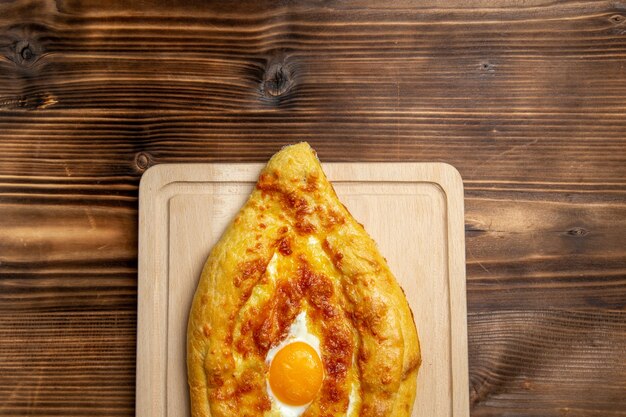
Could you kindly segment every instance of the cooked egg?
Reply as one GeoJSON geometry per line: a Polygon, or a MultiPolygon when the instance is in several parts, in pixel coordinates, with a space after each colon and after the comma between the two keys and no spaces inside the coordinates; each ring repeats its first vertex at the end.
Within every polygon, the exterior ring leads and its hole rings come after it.
{"type": "MultiPolygon", "coordinates": [[[[266,387],[272,406],[272,416],[289,417],[300,417],[315,399],[322,385],[324,377],[324,370],[320,348],[320,339],[309,330],[307,313],[305,309],[297,315],[290,327],[286,338],[268,351],[265,360],[269,370],[267,374],[266,387]]],[[[358,381],[352,384],[346,417],[352,417],[358,413],[360,401],[358,381]]],[[[278,265],[283,257],[275,253],[267,266],[267,275],[270,282],[276,282],[279,276],[278,265]]],[[[307,244],[312,245],[320,244],[317,239],[309,237],[307,244]]]]}
{"type": "Polygon", "coordinates": [[[306,311],[302,311],[296,318],[290,328],[287,337],[279,344],[268,351],[266,362],[269,366],[267,386],[268,394],[271,400],[273,409],[278,409],[281,417],[299,417],[313,400],[322,385],[323,377],[323,367],[321,359],[319,339],[308,330],[306,311]]]}
{"type": "Polygon", "coordinates": [[[287,345],[278,351],[271,364],[269,372],[269,385],[275,396],[283,403],[295,406],[305,405],[312,402],[320,388],[324,375],[321,360],[315,350],[305,342],[294,342],[287,345]]]}

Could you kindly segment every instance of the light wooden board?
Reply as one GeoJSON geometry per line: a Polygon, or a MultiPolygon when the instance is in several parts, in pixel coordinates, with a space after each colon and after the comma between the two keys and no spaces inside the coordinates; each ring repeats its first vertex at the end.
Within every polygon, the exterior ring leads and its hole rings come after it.
{"type": "MultiPolygon", "coordinates": [[[[419,373],[417,395],[413,417],[469,417],[463,207],[462,179],[453,167],[439,163],[329,163],[323,165],[341,200],[376,241],[405,292],[415,317],[422,347],[423,363],[419,373]]],[[[178,164],[154,166],[143,175],[140,187],[138,317],[136,412],[137,417],[177,417],[190,415],[186,377],[185,347],[187,318],[193,294],[209,251],[247,198],[262,168],[261,164],[178,164]]]]}

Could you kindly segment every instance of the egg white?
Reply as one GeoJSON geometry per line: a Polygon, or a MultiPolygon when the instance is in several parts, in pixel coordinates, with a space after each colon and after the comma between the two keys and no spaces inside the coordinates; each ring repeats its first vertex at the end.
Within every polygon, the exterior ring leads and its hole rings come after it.
{"type": "Polygon", "coordinates": [[[346,414],[346,417],[353,417],[357,415],[358,406],[360,403],[360,399],[357,386],[354,382],[351,387],[351,391],[349,397],[349,402],[346,414]]]}

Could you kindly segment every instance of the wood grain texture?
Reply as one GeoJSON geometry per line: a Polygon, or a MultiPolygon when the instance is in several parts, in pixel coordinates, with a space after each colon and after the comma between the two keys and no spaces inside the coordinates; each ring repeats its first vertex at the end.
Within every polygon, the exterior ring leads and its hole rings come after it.
{"type": "Polygon", "coordinates": [[[264,161],[285,143],[308,139],[324,161],[441,161],[453,164],[462,173],[465,187],[471,399],[473,416],[626,416],[626,328],[626,4],[622,1],[400,1],[389,4],[367,0],[338,1],[282,1],[203,2],[148,0],[137,2],[78,0],[21,0],[0,3],[0,379],[0,415],[133,415],[136,308],[137,187],[140,175],[150,165],[169,162],[264,161]]]}

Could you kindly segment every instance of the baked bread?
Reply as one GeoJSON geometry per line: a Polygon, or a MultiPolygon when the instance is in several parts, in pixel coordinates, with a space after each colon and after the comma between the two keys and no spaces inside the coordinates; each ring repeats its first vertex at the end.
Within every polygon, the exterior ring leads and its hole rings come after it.
{"type": "Polygon", "coordinates": [[[262,172],[252,194],[212,250],[206,262],[193,300],[188,323],[187,350],[188,379],[193,417],[280,416],[328,417],[332,416],[403,417],[410,416],[415,396],[417,375],[421,360],[417,331],[405,296],[371,238],[341,203],[323,171],[314,151],[305,142],[286,147],[272,157],[262,172]]]}

